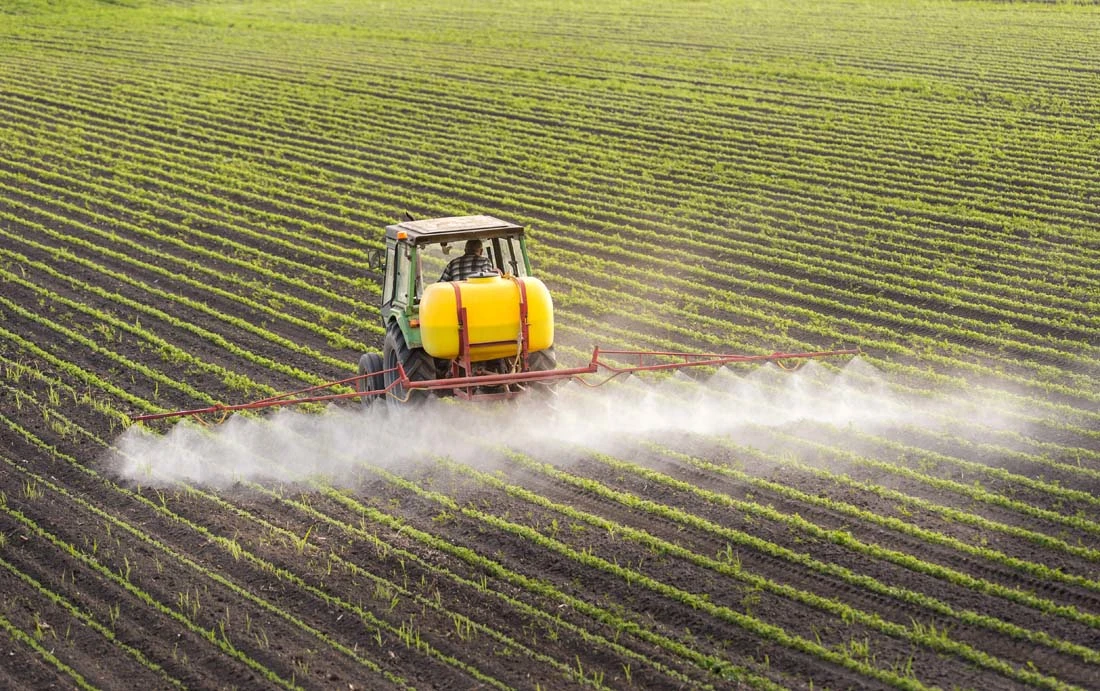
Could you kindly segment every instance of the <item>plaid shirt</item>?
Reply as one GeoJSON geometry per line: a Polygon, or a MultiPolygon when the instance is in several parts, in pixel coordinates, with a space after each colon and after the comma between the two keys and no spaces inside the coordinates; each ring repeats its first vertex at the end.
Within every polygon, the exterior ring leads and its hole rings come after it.
{"type": "Polygon", "coordinates": [[[439,281],[452,281],[463,280],[473,274],[483,271],[496,272],[488,258],[474,254],[465,254],[451,260],[444,270],[439,281]]]}

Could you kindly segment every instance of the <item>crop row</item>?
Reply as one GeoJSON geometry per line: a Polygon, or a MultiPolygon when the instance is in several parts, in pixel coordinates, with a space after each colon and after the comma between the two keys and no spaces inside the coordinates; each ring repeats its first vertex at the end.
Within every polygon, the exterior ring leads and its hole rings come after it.
{"type": "MultiPolygon", "coordinates": [[[[1071,544],[1060,537],[1036,529],[1000,522],[985,518],[976,512],[978,507],[971,505],[968,512],[918,496],[888,488],[883,485],[855,479],[846,474],[839,474],[798,461],[793,458],[783,458],[783,465],[827,480],[838,485],[862,492],[867,492],[897,502],[908,510],[916,508],[940,515],[945,522],[970,524],[983,533],[998,532],[1028,541],[1049,550],[1066,553],[1093,562],[1100,562],[1100,551],[1088,545],[1071,544]]],[[[941,490],[957,490],[962,497],[974,497],[967,483],[947,483],[926,473],[898,473],[935,489],[932,493],[942,501],[947,501],[941,490]]],[[[857,467],[863,465],[871,472],[884,470],[883,465],[867,456],[845,453],[844,459],[857,467]]],[[[1034,507],[1017,501],[1011,508],[1027,516],[1034,516],[1034,507]]],[[[735,448],[743,462],[759,457],[749,448],[735,448]]],[[[1067,517],[1062,523],[1082,523],[1087,531],[1092,529],[1092,523],[1067,517]]],[[[818,447],[830,454],[839,452],[835,447],[818,447]]],[[[802,495],[798,499],[810,501],[807,496],[802,495]]],[[[880,517],[873,522],[885,523],[880,517]]],[[[1060,529],[1052,526],[1052,532],[1060,529]]]]}
{"type": "MultiPolygon", "coordinates": [[[[889,156],[886,154],[894,154],[900,152],[876,152],[884,155],[881,156],[881,160],[887,160],[891,157],[898,157],[896,156],[889,156]]],[[[1038,174],[1042,175],[1042,171],[1037,171],[1033,172],[1029,172],[1029,179],[1034,178],[1034,174],[1038,174]]],[[[270,97],[270,88],[265,91],[265,96],[270,97]]],[[[1058,189],[1058,187],[1052,186],[1052,190],[1058,189]]],[[[913,166],[909,166],[904,169],[911,169],[913,166]]],[[[295,120],[299,122],[302,120],[297,118],[295,120]]],[[[866,142],[860,142],[860,144],[866,144],[866,142]]],[[[862,149],[866,149],[866,146],[862,146],[862,149]]],[[[577,102],[574,97],[573,102],[577,102]]],[[[446,97],[441,95],[440,97],[446,97]]],[[[812,152],[809,154],[812,155],[812,152]]],[[[1015,180],[1012,181],[1015,182],[1015,180]]]]}
{"type": "MultiPolygon", "coordinates": [[[[444,515],[450,511],[459,512],[465,515],[474,516],[482,520],[487,520],[495,527],[506,530],[519,530],[524,538],[535,539],[534,534],[522,529],[507,527],[512,524],[503,524],[486,518],[482,512],[469,508],[469,505],[460,506],[433,492],[425,493],[411,485],[407,485],[405,481],[390,479],[398,483],[410,490],[424,496],[429,496],[433,501],[438,502],[445,507],[444,515]]],[[[620,523],[615,523],[612,527],[601,522],[600,527],[607,530],[613,535],[617,535],[627,529],[620,523]]],[[[529,501],[537,503],[544,503],[538,496],[521,489],[513,490],[520,493],[529,501]]],[[[567,515],[574,516],[575,512],[565,507],[559,506],[555,509],[567,515]]],[[[1076,650],[1076,654],[1089,655],[1084,648],[1068,646],[1076,650]]],[[[481,480],[492,483],[496,482],[490,476],[478,475],[481,480]]],[[[669,552],[670,548],[666,545],[660,549],[658,553],[663,554],[669,552]]],[[[574,553],[566,551],[559,553],[566,554],[572,558],[579,558],[574,553]]],[[[463,466],[458,466],[462,472],[469,473],[474,472],[463,466]]],[[[549,543],[544,546],[559,550],[562,548],[554,548],[549,543]]],[[[631,582],[635,582],[631,576],[624,576],[631,582]]],[[[341,499],[346,503],[350,500],[341,499]]]]}
{"type": "MultiPolygon", "coordinates": [[[[576,45],[560,40],[560,16],[531,18],[531,31],[510,41],[509,48],[545,74],[565,73],[581,84],[589,77],[618,78],[621,90],[678,89],[686,98],[701,91],[732,91],[729,85],[712,81],[714,69],[735,69],[739,85],[758,91],[837,100],[876,89],[884,101],[898,92],[938,89],[915,106],[942,109],[942,115],[951,118],[980,115],[991,95],[1013,95],[1024,102],[1047,83],[1020,63],[1019,45],[1027,45],[1026,54],[1064,83],[1063,97],[1069,102],[1075,92],[1089,93],[1087,76],[1072,68],[1083,66],[1082,56],[1072,48],[1086,39],[1093,18],[1077,13],[1075,22],[1028,13],[1016,17],[1004,10],[973,12],[981,19],[961,18],[954,8],[942,16],[935,8],[922,11],[924,31],[914,32],[907,15],[884,15],[875,32],[848,32],[856,12],[832,7],[828,13],[792,12],[786,24],[771,24],[750,12],[742,12],[737,19],[756,30],[748,33],[702,31],[700,25],[714,20],[709,7],[695,13],[677,9],[647,13],[656,22],[642,29],[649,35],[641,36],[605,20],[583,29],[584,36],[599,39],[598,48],[588,45],[583,53],[570,50],[576,45]],[[798,28],[812,24],[828,34],[827,45],[798,28]],[[731,66],[724,54],[713,49],[725,45],[740,58],[731,66]],[[643,64],[651,80],[629,79],[643,64]],[[840,69],[840,75],[830,75],[814,57],[840,69]],[[588,58],[596,49],[605,59],[596,65],[588,58]],[[1001,39],[1005,30],[1014,34],[1011,47],[1001,39]],[[974,61],[960,64],[960,48],[974,61]],[[1047,37],[1052,33],[1061,37],[1057,45],[1047,37]],[[1023,22],[1036,33],[1019,30],[1023,22]],[[836,43],[844,50],[828,50],[836,43]],[[935,77],[934,85],[921,79],[935,77]],[[794,57],[806,58],[806,64],[799,63],[794,57]],[[770,40],[758,40],[762,32],[770,40]]],[[[448,50],[468,72],[517,73],[516,63],[489,46],[462,46],[448,50]]],[[[443,31],[454,26],[455,16],[424,16],[412,12],[394,20],[406,30],[443,31]]],[[[402,37],[381,26],[371,32],[372,39],[400,45],[402,37]]],[[[443,57],[413,44],[399,52],[420,60],[443,57]]],[[[328,53],[309,51],[309,56],[331,57],[328,53]]],[[[254,47],[236,44],[237,51],[254,47]]],[[[852,108],[868,107],[860,100],[852,108]]],[[[865,16],[854,20],[867,25],[865,16]]]]}
{"type": "MultiPolygon", "coordinates": [[[[441,499],[438,497],[434,497],[436,501],[437,499],[437,501],[441,499]]],[[[403,481],[395,480],[393,481],[397,482],[401,482],[403,481]]],[[[728,536],[729,535],[725,536],[728,537],[728,536]]]]}
{"type": "MultiPolygon", "coordinates": [[[[921,419],[909,424],[894,425],[873,434],[851,427],[840,433],[820,423],[804,420],[796,431],[783,431],[767,421],[792,417],[784,408],[783,374],[768,380],[756,377],[754,390],[739,390],[731,376],[716,380],[707,393],[720,405],[736,411],[750,405],[756,409],[742,421],[732,418],[728,425],[761,440],[764,448],[781,447],[787,455],[825,460],[875,476],[879,485],[892,474],[914,489],[939,498],[953,495],[973,512],[980,504],[1017,514],[1017,519],[1033,525],[1045,525],[1058,534],[1071,529],[1081,541],[1100,533],[1100,526],[1091,518],[1098,510],[1096,495],[1088,489],[1100,480],[1099,469],[1081,464],[1100,457],[1084,448],[1076,454],[1076,464],[1052,460],[1045,453],[1028,455],[1013,448],[1020,440],[1009,434],[1001,445],[985,444],[981,453],[1008,459],[1019,469],[1013,471],[968,459],[957,452],[973,453],[974,445],[947,430],[957,426],[959,403],[948,398],[937,404],[944,409],[937,414],[923,413],[921,419]],[[773,400],[762,402],[759,392],[770,389],[773,400]],[[905,442],[892,439],[891,433],[902,433],[905,442]],[[727,393],[721,387],[724,382],[732,387],[727,393]]],[[[669,394],[660,404],[673,411],[688,405],[698,393],[687,387],[681,397],[669,394]]],[[[849,386],[858,381],[858,373],[849,369],[842,377],[825,376],[815,383],[824,389],[837,383],[849,386]]],[[[771,454],[727,441],[716,443],[748,457],[764,460],[771,454]]],[[[862,405],[876,406],[872,395],[862,405]]],[[[1027,416],[1021,422],[1034,425],[1035,420],[1027,416]]],[[[1082,555],[1095,554],[1086,548],[1082,555]]],[[[982,433],[993,435],[992,429],[982,433]]]]}
{"type": "MultiPolygon", "coordinates": [[[[129,581],[129,557],[124,567],[103,565],[96,557],[99,547],[93,547],[91,554],[40,527],[30,518],[10,507],[5,507],[8,514],[36,536],[51,542],[58,549],[72,556],[162,615],[170,617],[241,662],[256,669],[270,682],[296,688],[293,677],[280,676],[245,651],[257,644],[263,649],[267,646],[268,633],[258,633],[250,646],[241,640],[241,633],[231,638],[228,609],[224,618],[210,628],[194,622],[205,608],[198,584],[192,586],[195,594],[181,593],[176,606],[160,592],[158,596],[129,581]]],[[[108,538],[112,528],[124,531],[130,541],[153,548],[164,557],[190,568],[205,580],[227,590],[262,613],[267,612],[285,620],[289,626],[305,635],[312,636],[370,670],[387,675],[390,682],[405,686],[400,679],[382,671],[381,667],[275,604],[255,595],[220,572],[201,565],[154,538],[137,526],[92,505],[43,477],[35,475],[5,458],[11,470],[20,471],[38,490],[55,492],[91,515],[104,521],[108,538]]],[[[160,495],[160,506],[150,499],[140,499],[143,503],[196,532],[197,536],[221,547],[231,558],[296,590],[304,598],[313,599],[351,615],[368,629],[377,631],[380,645],[384,634],[389,641],[397,640],[421,653],[455,666],[475,679],[498,686],[496,682],[456,659],[441,653],[419,637],[413,640],[411,631],[384,621],[352,602],[344,600],[307,583],[300,576],[250,553],[235,540],[222,537],[169,511],[164,495],[160,495]]],[[[140,497],[120,487],[114,487],[119,494],[135,500],[140,497]]],[[[81,468],[74,459],[56,453],[54,457],[81,468]]],[[[300,553],[304,552],[306,538],[296,537],[300,553]]]]}
{"type": "Polygon", "coordinates": [[[995,297],[992,299],[996,300],[998,298],[995,297]]]}
{"type": "MultiPolygon", "coordinates": [[[[781,484],[758,479],[750,479],[751,484],[765,488],[772,493],[794,499],[803,504],[818,505],[858,518],[861,522],[880,525],[903,534],[913,536],[930,545],[945,545],[954,551],[980,558],[1016,571],[1022,571],[1036,576],[1042,580],[1055,580],[1095,589],[1099,586],[1095,581],[1082,577],[1063,574],[1044,565],[1010,557],[990,547],[971,545],[932,530],[925,529],[896,518],[880,516],[858,507],[829,499],[816,497],[801,491],[787,488],[781,484]]],[[[1100,617],[1086,612],[1081,612],[1072,607],[1063,607],[1016,588],[1008,588],[969,580],[950,569],[938,566],[930,561],[918,559],[907,553],[886,551],[879,554],[913,569],[934,574],[950,582],[962,581],[982,592],[994,592],[1003,597],[1029,605],[1048,613],[1057,612],[1071,619],[1095,626],[1100,625],[1100,617]]],[[[722,475],[744,480],[748,479],[744,472],[675,452],[666,452],[673,458],[722,475]]],[[[839,531],[830,538],[862,551],[873,548],[861,544],[845,531],[839,531]]],[[[817,537],[828,537],[827,533],[796,518],[793,523],[809,530],[817,537]]]]}
{"type": "Polygon", "coordinates": [[[1096,97],[1082,50],[1097,15],[1085,8],[929,4],[919,28],[891,6],[765,7],[689,5],[586,6],[579,2],[464,6],[428,1],[362,11],[334,2],[161,5],[11,16],[0,34],[0,420],[0,576],[6,585],[0,620],[15,655],[0,684],[108,687],[125,675],[138,685],[188,687],[219,685],[526,688],[947,687],[1091,688],[1100,667],[1095,642],[1100,623],[1098,343],[1095,143],[1088,139],[1096,97]],[[792,375],[745,369],[613,380],[589,399],[621,433],[569,443],[537,429],[569,422],[573,384],[536,417],[526,407],[433,402],[397,444],[383,441],[407,424],[406,411],[354,405],[239,419],[221,430],[181,423],[160,438],[130,424],[126,413],[242,400],[350,374],[360,351],[379,349],[377,276],[363,260],[403,209],[420,216],[491,212],[530,226],[534,265],[555,296],[559,361],[586,360],[591,346],[749,352],[859,345],[867,354],[850,363],[819,361],[792,375]],[[460,432],[444,457],[405,458],[437,425],[460,432]],[[219,473],[219,490],[187,477],[191,460],[219,473]],[[302,431],[333,426],[332,441],[302,431]]]}
{"type": "MultiPolygon", "coordinates": [[[[1077,465],[1056,461],[1044,455],[1026,454],[1012,450],[1012,438],[1005,446],[989,445],[984,451],[1013,461],[1022,471],[1012,471],[934,449],[936,445],[960,444],[966,452],[973,446],[944,432],[936,433],[937,427],[950,428],[960,405],[947,399],[940,404],[945,410],[908,425],[901,425],[893,429],[910,437],[928,436],[930,442],[924,440],[898,441],[882,433],[872,434],[855,429],[845,430],[843,440],[828,429],[809,421],[803,423],[804,429],[795,434],[763,429],[791,453],[830,459],[847,466],[861,466],[876,474],[895,474],[927,482],[932,492],[950,491],[967,498],[1009,509],[1035,519],[1060,525],[1059,531],[1071,526],[1085,533],[1099,533],[1100,525],[1089,518],[1100,508],[1096,495],[1087,488],[1100,480],[1098,469],[1080,465],[1084,458],[1097,459],[1096,453],[1083,450],[1077,457],[1077,465]],[[1057,512],[1029,503],[1042,496],[1043,502],[1058,508],[1057,512]],[[1027,501],[1017,500],[1012,496],[1028,491],[1027,501]],[[814,441],[805,434],[816,426],[815,432],[814,441]],[[1022,470],[1028,470],[1041,477],[1033,477],[1022,470]],[[996,487],[992,492],[985,486],[996,487]]],[[[735,391],[725,397],[729,406],[766,404],[743,398],[735,391]]],[[[776,393],[776,403],[771,405],[773,415],[783,415],[780,393],[776,393]]],[[[758,414],[743,426],[750,427],[763,416],[758,414]]],[[[671,399],[667,404],[671,406],[684,404],[671,399]]],[[[855,381],[855,373],[845,373],[848,379],[855,381]]],[[[1023,418],[1029,424],[1034,424],[1033,418],[1023,418]]]]}
{"type": "MultiPolygon", "coordinates": [[[[219,335],[150,305],[133,300],[117,293],[110,293],[97,285],[90,284],[61,273],[51,266],[9,250],[0,249],[0,255],[18,265],[21,276],[7,270],[2,274],[11,285],[20,285],[33,293],[40,304],[48,303],[55,309],[68,308],[75,314],[83,314],[95,321],[95,328],[109,340],[122,340],[124,332],[142,336],[145,342],[139,348],[156,350],[163,359],[200,370],[209,370],[227,380],[233,378],[230,372],[200,361],[189,352],[183,351],[157,337],[149,335],[147,329],[140,326],[141,316],[153,321],[164,322],[180,331],[188,332],[231,355],[273,371],[282,373],[308,384],[319,384],[323,381],[314,374],[308,374],[296,368],[240,348],[219,335]],[[45,288],[43,279],[36,283],[23,278],[28,270],[61,284],[83,296],[93,295],[128,309],[137,316],[135,323],[130,323],[45,288]]],[[[312,354],[316,360],[329,364],[346,365],[318,353],[312,354]]],[[[66,255],[56,250],[49,251],[55,263],[61,258],[76,260],[74,255],[66,255]]],[[[165,296],[165,292],[152,289],[150,294],[165,296]]],[[[178,296],[169,302],[184,302],[178,296]]],[[[116,276],[126,278],[123,274],[112,272],[116,276]]]]}
{"type": "MultiPolygon", "coordinates": [[[[592,98],[584,92],[574,93],[565,92],[560,94],[563,101],[580,104],[584,104],[592,98]]],[[[233,60],[224,60],[223,64],[211,65],[211,69],[220,70],[231,69],[232,66],[239,65],[242,58],[247,59],[251,56],[238,54],[233,56],[233,60]]],[[[322,65],[315,65],[319,69],[327,68],[351,72],[350,65],[346,66],[341,66],[332,62],[332,58],[328,57],[326,63],[322,65]]],[[[484,60],[489,55],[475,53],[469,56],[468,60],[471,64],[476,60],[484,60]]],[[[405,54],[403,63],[385,66],[390,69],[398,69],[400,66],[408,64],[408,56],[405,54]]],[[[1037,170],[1033,171],[1028,171],[1028,179],[1033,179],[1036,174],[1042,174],[1043,170],[1037,166],[1037,170]]],[[[296,83],[293,87],[296,96],[302,96],[302,86],[296,83]]],[[[282,66],[289,70],[293,70],[296,66],[300,66],[300,62],[289,64],[285,64],[282,66]]],[[[932,116],[936,118],[936,122],[942,127],[942,113],[937,113],[932,116]]],[[[417,55],[417,59],[423,59],[427,64],[431,64],[431,58],[424,55],[417,55]]],[[[702,111],[701,115],[708,116],[711,123],[714,123],[714,117],[717,113],[710,114],[702,111]]],[[[780,107],[774,104],[769,110],[769,114],[774,114],[780,107]]],[[[440,88],[441,96],[445,98],[448,96],[448,90],[440,88]]],[[[418,88],[416,93],[423,91],[426,84],[417,84],[418,88]]],[[[313,124],[313,119],[301,119],[297,121],[313,124]]],[[[270,61],[270,56],[264,55],[261,58],[266,62],[270,61]]],[[[450,94],[453,98],[453,84],[450,89],[450,94]]],[[[617,98],[621,99],[626,96],[620,93],[617,98]]],[[[259,53],[255,58],[258,62],[261,57],[259,53]]],[[[1005,142],[1005,145],[1011,147],[1012,142],[1005,142]]],[[[170,69],[175,65],[165,65],[166,68],[170,69]]],[[[1009,153],[1015,154],[1020,152],[1012,151],[1010,148],[1009,153]]],[[[794,133],[788,133],[784,132],[784,134],[797,134],[797,129],[794,133]]],[[[193,64],[189,66],[193,69],[197,66],[193,64]]],[[[362,79],[362,75],[356,75],[358,79],[362,79]]],[[[895,152],[903,155],[907,152],[895,152]]],[[[500,75],[500,77],[506,77],[511,75],[500,75]]],[[[896,159],[897,155],[888,157],[896,159]]],[[[920,115],[914,115],[915,120],[920,115]]],[[[954,135],[950,138],[954,140],[954,135]]],[[[883,159],[888,158],[883,155],[883,159]]],[[[779,125],[782,126],[780,121],[779,125]]]]}
{"type": "MultiPolygon", "coordinates": [[[[1092,662],[1100,661],[1094,652],[1085,647],[1051,639],[1044,634],[1029,631],[974,612],[957,612],[932,598],[880,583],[872,578],[855,574],[842,568],[820,562],[804,554],[798,554],[740,531],[732,530],[680,510],[608,488],[598,482],[579,477],[517,455],[511,456],[525,468],[536,470],[593,495],[622,504],[636,511],[672,520],[694,530],[710,533],[727,544],[727,548],[756,550],[818,572],[835,576],[872,591],[894,597],[902,601],[915,602],[938,615],[952,616],[970,624],[988,627],[997,633],[1018,637],[1033,643],[1041,642],[1092,662]]],[[[1010,674],[1012,669],[962,644],[954,644],[940,637],[930,641],[928,628],[915,622],[909,630],[848,606],[838,600],[820,597],[748,572],[743,562],[709,558],[625,525],[622,521],[611,522],[598,516],[583,513],[563,504],[556,504],[525,488],[508,484],[491,476],[479,473],[468,466],[451,464],[450,468],[467,475],[476,474],[478,481],[500,488],[531,503],[548,507],[565,517],[583,521],[603,531],[637,541],[659,554],[676,556],[745,583],[751,588],[778,594],[826,611],[846,621],[858,622],[891,635],[913,640],[1010,674]]],[[[632,464],[617,463],[619,471],[630,472],[637,470],[632,464]]]]}
{"type": "MultiPolygon", "coordinates": [[[[272,566],[257,561],[258,557],[248,552],[247,541],[242,537],[231,539],[222,537],[168,509],[170,503],[168,493],[150,491],[151,497],[140,500],[148,507],[168,516],[224,550],[236,561],[253,562],[260,571],[271,571],[272,566]]],[[[215,506],[210,508],[245,517],[260,524],[267,541],[283,542],[292,544],[297,554],[308,557],[315,553],[316,547],[309,539],[309,529],[301,535],[292,533],[269,522],[250,516],[248,512],[232,505],[210,493],[195,489],[187,489],[187,497],[200,497],[205,501],[214,502],[215,506]]],[[[324,554],[328,570],[340,569],[368,579],[368,584],[373,583],[375,593],[384,592],[392,593],[385,599],[409,597],[414,600],[417,608],[439,608],[439,604],[424,596],[412,595],[407,589],[408,583],[404,586],[397,582],[383,582],[335,553],[324,554]]],[[[501,634],[487,629],[465,615],[455,615],[457,624],[466,635],[487,635],[514,650],[525,650],[543,663],[558,667],[559,672],[567,676],[577,674],[576,670],[567,669],[516,641],[502,639],[501,634]]],[[[371,537],[361,529],[357,529],[350,525],[341,525],[342,529],[373,545],[381,553],[394,552],[401,562],[414,558],[434,574],[432,581],[446,573],[404,550],[371,537]]],[[[357,610],[348,603],[342,603],[332,597],[309,586],[292,572],[285,571],[285,567],[275,567],[278,576],[283,582],[296,587],[308,594],[322,599],[331,605],[357,610]]],[[[106,519],[116,526],[138,537],[143,543],[147,542],[146,537],[136,531],[136,526],[120,523],[120,518],[110,516],[105,512],[96,511],[95,515],[106,519]]],[[[598,642],[616,649],[618,645],[597,635],[586,634],[582,629],[577,631],[591,642],[598,642]]],[[[65,492],[45,478],[35,477],[31,480],[37,486],[48,488],[52,491],[65,492]]],[[[640,668],[651,663],[645,658],[625,650],[616,650],[629,658],[633,658],[640,668]]],[[[55,453],[55,457],[59,457],[83,472],[94,476],[94,472],[78,465],[75,460],[55,453]]],[[[137,497],[123,488],[114,485],[113,491],[132,499],[137,497]]],[[[496,594],[496,591],[487,589],[483,583],[477,589],[483,594],[496,594]]],[[[675,651],[683,651],[683,647],[670,641],[665,644],[675,651]]],[[[528,606],[522,606],[528,615],[534,616],[539,612],[528,606]]],[[[270,490],[257,486],[255,491],[262,491],[274,497],[270,490]]],[[[296,502],[281,502],[290,508],[296,502]]],[[[196,509],[197,513],[205,516],[206,510],[196,509]]],[[[359,616],[369,618],[369,613],[359,612],[359,616]]],[[[521,602],[517,600],[513,604],[521,607],[521,602]]],[[[91,506],[85,506],[85,510],[93,510],[91,506]]],[[[111,483],[101,478],[98,482],[111,483]]],[[[466,580],[467,585],[477,583],[466,580]]],[[[716,662],[711,660],[707,665],[712,665],[716,662]]],[[[443,615],[448,616],[448,612],[444,610],[443,615]]],[[[23,431],[30,439],[29,432],[23,431]]],[[[162,552],[168,548],[161,547],[162,552]]]]}
{"type": "MultiPolygon", "coordinates": [[[[278,294],[274,289],[256,290],[254,284],[245,284],[242,290],[234,292],[205,280],[191,278],[188,273],[197,273],[206,278],[218,278],[217,274],[192,261],[181,260],[177,271],[110,248],[104,241],[112,238],[107,234],[97,234],[91,227],[85,226],[99,242],[80,235],[55,230],[43,224],[28,220],[29,215],[42,215],[45,220],[72,225],[65,217],[43,211],[40,207],[27,206],[23,217],[5,213],[3,217],[17,227],[35,232],[24,235],[0,229],[11,241],[33,253],[43,253],[103,274],[177,306],[198,311],[236,328],[264,337],[275,345],[291,351],[304,352],[317,362],[328,364],[344,364],[326,355],[281,336],[269,328],[264,328],[249,321],[214,309],[185,295],[169,292],[155,285],[164,278],[171,277],[200,294],[210,294],[212,299],[235,302],[246,306],[258,314],[263,314],[317,334],[328,342],[339,342],[352,347],[366,347],[359,343],[342,341],[339,334],[317,323],[288,314],[243,294],[245,289],[258,292],[258,298],[267,301],[278,299],[284,301],[292,300],[283,292],[278,294]],[[151,276],[152,280],[141,282],[132,277],[139,271],[151,276]],[[128,270],[120,271],[109,268],[112,261],[128,270]],[[55,244],[47,244],[30,238],[51,239],[55,244]]],[[[170,255],[154,254],[157,259],[171,259],[170,255]]]]}
{"type": "MultiPolygon", "coordinates": [[[[107,236],[131,233],[146,240],[186,249],[189,255],[197,254],[202,259],[226,263],[245,275],[256,274],[269,278],[278,278],[287,284],[315,296],[317,300],[326,300],[350,308],[352,300],[331,291],[316,283],[349,282],[346,278],[306,264],[282,261],[295,270],[315,274],[315,284],[287,274],[288,268],[283,268],[281,273],[265,265],[272,255],[258,253],[253,250],[241,251],[248,259],[238,259],[236,250],[244,247],[228,239],[222,238],[215,243],[230,251],[222,252],[199,248],[172,234],[158,234],[144,226],[149,219],[136,218],[131,222],[124,220],[128,214],[108,216],[94,209],[99,206],[108,211],[114,211],[112,204],[89,193],[67,192],[81,205],[67,204],[60,199],[54,200],[54,205],[71,212],[91,223],[100,224],[111,230],[98,229],[98,235],[107,236]]],[[[37,187],[47,191],[64,191],[64,186],[51,184],[45,180],[51,179],[66,182],[65,176],[60,174],[40,174],[41,180],[24,190],[10,188],[14,195],[41,200],[43,196],[32,187],[37,187]]],[[[294,306],[320,313],[320,308],[301,299],[294,306]]],[[[25,173],[36,171],[15,161],[7,161],[12,167],[25,173]]],[[[209,234],[190,229],[201,236],[209,238],[209,234]]],[[[163,250],[152,250],[163,255],[163,250]]],[[[18,196],[11,202],[18,203],[18,196]]],[[[199,266],[193,259],[192,265],[199,266]]]]}

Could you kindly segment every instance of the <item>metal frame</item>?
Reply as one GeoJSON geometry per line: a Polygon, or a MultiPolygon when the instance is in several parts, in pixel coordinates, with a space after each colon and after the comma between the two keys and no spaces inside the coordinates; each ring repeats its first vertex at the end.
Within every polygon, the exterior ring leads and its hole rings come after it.
{"type": "Polygon", "coordinates": [[[467,391],[468,395],[461,397],[475,400],[513,398],[522,391],[509,391],[496,394],[475,394],[476,388],[556,382],[573,380],[590,387],[598,387],[620,376],[639,372],[676,370],[694,367],[719,367],[730,364],[772,362],[782,366],[784,361],[861,354],[857,349],[793,353],[779,352],[768,354],[752,355],[655,351],[605,350],[595,347],[588,365],[580,367],[496,374],[469,374],[468,346],[465,348],[467,374],[440,379],[415,381],[409,379],[400,364],[382,373],[397,372],[397,378],[382,390],[321,393],[342,386],[351,386],[379,372],[359,375],[247,403],[232,405],[217,405],[195,409],[133,416],[132,420],[140,422],[176,417],[215,414],[225,415],[238,411],[375,396],[388,396],[397,385],[406,389],[467,391]],[[606,360],[604,356],[625,360],[636,360],[636,364],[625,365],[606,360]],[[596,375],[602,372],[607,375],[596,382],[587,381],[586,375],[596,375]]]}

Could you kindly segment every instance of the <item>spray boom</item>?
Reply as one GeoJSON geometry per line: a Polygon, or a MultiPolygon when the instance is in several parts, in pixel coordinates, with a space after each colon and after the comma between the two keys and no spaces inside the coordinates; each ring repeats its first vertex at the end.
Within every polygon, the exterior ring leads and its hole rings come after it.
{"type": "Polygon", "coordinates": [[[532,385],[547,385],[572,380],[589,387],[597,387],[623,375],[645,372],[676,370],[699,367],[720,367],[731,364],[771,362],[784,369],[795,369],[807,359],[860,354],[858,349],[790,353],[780,352],[756,355],[625,350],[601,350],[597,345],[588,364],[581,367],[479,374],[422,380],[411,379],[400,362],[390,368],[326,383],[250,402],[230,405],[217,404],[208,407],[132,416],[132,420],[142,422],[186,416],[221,415],[223,419],[233,412],[311,403],[320,403],[355,398],[366,401],[374,397],[387,397],[404,401],[410,391],[448,392],[463,398],[478,400],[510,399],[522,394],[532,385]],[[368,379],[380,376],[389,381],[388,385],[373,389],[365,385],[368,379]]]}

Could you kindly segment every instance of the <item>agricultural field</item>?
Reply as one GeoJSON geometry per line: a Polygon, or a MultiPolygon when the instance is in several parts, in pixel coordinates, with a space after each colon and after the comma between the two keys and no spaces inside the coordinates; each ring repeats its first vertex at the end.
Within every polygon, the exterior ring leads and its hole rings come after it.
{"type": "Polygon", "coordinates": [[[0,689],[1100,689],[1100,5],[1080,3],[898,1],[813,2],[699,1],[17,0],[0,5],[0,689]],[[792,372],[768,365],[560,386],[552,398],[476,405],[443,398],[416,409],[349,402],[214,418],[132,424],[131,415],[243,402],[354,376],[360,353],[381,350],[379,274],[366,257],[406,212],[417,218],[488,213],[528,227],[535,270],[554,294],[559,365],[583,365],[594,347],[759,354],[859,347],[861,355],[813,361],[792,372]]]}

